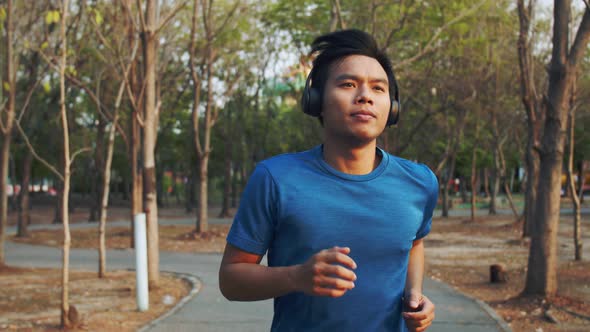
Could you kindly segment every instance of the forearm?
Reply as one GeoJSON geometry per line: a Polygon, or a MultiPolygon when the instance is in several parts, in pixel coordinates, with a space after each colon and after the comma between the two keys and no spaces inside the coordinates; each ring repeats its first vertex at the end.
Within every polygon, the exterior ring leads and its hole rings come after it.
{"type": "Polygon", "coordinates": [[[281,296],[296,291],[296,288],[293,274],[296,266],[284,267],[268,267],[263,265],[248,263],[234,263],[222,265],[219,275],[220,288],[222,293],[228,300],[235,301],[253,301],[264,300],[281,296]]]}
{"type": "Polygon", "coordinates": [[[413,246],[410,251],[407,275],[405,288],[405,292],[406,296],[412,293],[422,294],[422,286],[424,275],[424,247],[423,240],[422,239],[414,241],[413,246]]]}

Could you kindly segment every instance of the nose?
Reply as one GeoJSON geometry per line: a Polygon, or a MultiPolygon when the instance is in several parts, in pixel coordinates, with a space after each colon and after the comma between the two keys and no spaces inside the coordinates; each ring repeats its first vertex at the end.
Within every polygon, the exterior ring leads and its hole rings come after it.
{"type": "Polygon", "coordinates": [[[372,95],[371,95],[369,87],[363,86],[359,88],[357,97],[356,98],[356,103],[363,104],[368,104],[373,105],[374,101],[372,95]]]}

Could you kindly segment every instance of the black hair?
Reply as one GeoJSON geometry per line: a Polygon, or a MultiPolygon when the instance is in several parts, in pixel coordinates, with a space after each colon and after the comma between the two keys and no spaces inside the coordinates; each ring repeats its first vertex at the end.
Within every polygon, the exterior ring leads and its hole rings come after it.
{"type": "MultiPolygon", "coordinates": [[[[397,86],[391,61],[384,51],[379,48],[374,38],[369,34],[363,31],[355,29],[347,29],[329,33],[318,37],[312,42],[310,55],[315,55],[312,65],[312,69],[309,75],[311,80],[311,88],[316,89],[320,97],[319,107],[321,108],[325,87],[332,64],[348,56],[355,55],[362,55],[373,58],[378,61],[383,68],[388,78],[390,99],[395,101],[397,94],[397,86]]],[[[319,116],[320,121],[323,125],[323,118],[319,116]]],[[[316,113],[320,113],[319,109],[316,113]]]]}

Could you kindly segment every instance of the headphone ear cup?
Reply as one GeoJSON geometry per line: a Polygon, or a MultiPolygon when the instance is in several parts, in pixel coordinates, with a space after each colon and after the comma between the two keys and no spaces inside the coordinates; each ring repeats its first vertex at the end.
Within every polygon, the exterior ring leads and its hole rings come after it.
{"type": "Polygon", "coordinates": [[[307,114],[308,114],[315,117],[319,117],[321,112],[321,101],[320,94],[317,89],[313,88],[309,88],[309,108],[307,114]]]}
{"type": "Polygon", "coordinates": [[[401,104],[396,100],[391,100],[391,105],[390,112],[388,117],[387,126],[396,125],[399,119],[399,115],[401,110],[401,104]]]}
{"type": "Polygon", "coordinates": [[[301,105],[302,103],[302,109],[304,113],[315,117],[319,117],[321,112],[321,100],[319,92],[315,89],[311,87],[311,75],[309,75],[306,81],[306,84],[302,96],[301,105]]]}

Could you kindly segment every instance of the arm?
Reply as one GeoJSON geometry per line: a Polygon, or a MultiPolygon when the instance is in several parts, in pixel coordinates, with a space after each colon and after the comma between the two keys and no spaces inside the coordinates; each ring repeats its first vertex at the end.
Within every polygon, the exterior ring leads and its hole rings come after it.
{"type": "Polygon", "coordinates": [[[422,286],[424,274],[424,246],[422,238],[414,241],[409,255],[409,259],[406,283],[404,291],[404,311],[403,316],[406,321],[406,325],[410,331],[425,331],[431,324],[434,318],[434,304],[428,298],[424,296],[422,286]]]}
{"type": "Polygon", "coordinates": [[[409,254],[409,259],[406,282],[404,293],[405,298],[411,299],[410,295],[415,294],[419,296],[422,295],[422,287],[424,272],[424,248],[423,239],[418,239],[420,240],[415,240],[409,254]]]}
{"type": "Polygon", "coordinates": [[[357,278],[352,271],[342,266],[335,264],[342,264],[353,269],[357,266],[348,255],[350,249],[336,247],[319,252],[310,258],[307,263],[284,267],[268,267],[259,264],[263,256],[246,252],[227,243],[219,272],[220,290],[227,299],[237,301],[252,301],[263,300],[278,297],[293,292],[304,292],[310,295],[339,297],[354,286],[353,280],[357,278]]]}
{"type": "Polygon", "coordinates": [[[263,300],[280,296],[295,291],[296,289],[293,278],[294,267],[270,267],[259,265],[263,256],[246,252],[227,243],[224,253],[219,272],[219,279],[220,289],[223,295],[229,300],[244,301],[252,301],[263,300]]]}

